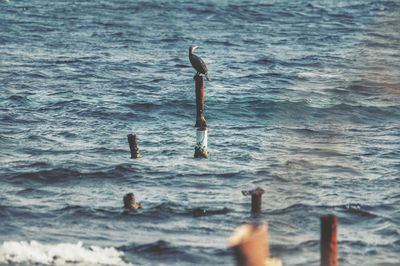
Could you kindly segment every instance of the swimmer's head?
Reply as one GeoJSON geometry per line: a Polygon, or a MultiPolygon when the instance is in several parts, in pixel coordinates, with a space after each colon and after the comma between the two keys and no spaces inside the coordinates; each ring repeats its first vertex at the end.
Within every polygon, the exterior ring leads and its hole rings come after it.
{"type": "Polygon", "coordinates": [[[135,199],[134,194],[132,193],[128,193],[123,197],[124,207],[125,208],[133,209],[137,209],[141,208],[141,207],[140,203],[136,202],[135,199]]]}

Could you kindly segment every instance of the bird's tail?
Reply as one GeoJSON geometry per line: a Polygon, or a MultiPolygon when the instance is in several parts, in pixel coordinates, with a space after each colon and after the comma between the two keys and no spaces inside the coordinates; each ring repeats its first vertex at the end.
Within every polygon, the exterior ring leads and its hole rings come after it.
{"type": "Polygon", "coordinates": [[[208,75],[208,73],[206,73],[205,76],[207,80],[207,81],[211,81],[211,80],[208,75]]]}

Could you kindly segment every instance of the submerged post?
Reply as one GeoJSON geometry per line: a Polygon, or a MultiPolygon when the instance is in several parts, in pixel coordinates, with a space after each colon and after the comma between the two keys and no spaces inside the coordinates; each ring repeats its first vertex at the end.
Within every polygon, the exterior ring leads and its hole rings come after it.
{"type": "Polygon", "coordinates": [[[131,154],[131,158],[134,159],[140,158],[140,154],[139,149],[137,145],[136,139],[136,135],[134,134],[128,134],[127,136],[130,149],[131,154]]]}
{"type": "Polygon", "coordinates": [[[204,89],[204,79],[203,75],[198,74],[194,77],[195,81],[196,106],[196,122],[195,127],[197,127],[196,134],[196,143],[194,157],[197,158],[208,158],[208,133],[206,120],[204,114],[204,98],[205,94],[204,89]]]}
{"type": "Polygon", "coordinates": [[[249,191],[242,191],[242,193],[244,196],[251,195],[251,212],[253,213],[257,213],[261,212],[262,200],[262,195],[263,195],[265,191],[262,188],[258,187],[257,188],[249,191]]]}
{"type": "Polygon", "coordinates": [[[338,266],[338,257],[337,234],[337,218],[333,215],[327,215],[321,217],[321,232],[320,255],[321,255],[320,262],[320,266],[338,266]]]}

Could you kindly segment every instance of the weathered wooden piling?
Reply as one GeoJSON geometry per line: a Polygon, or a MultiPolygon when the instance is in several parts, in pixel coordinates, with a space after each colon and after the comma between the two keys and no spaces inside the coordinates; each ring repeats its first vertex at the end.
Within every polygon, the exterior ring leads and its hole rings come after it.
{"type": "Polygon", "coordinates": [[[321,217],[321,234],[320,253],[321,257],[320,258],[320,266],[338,266],[338,256],[337,233],[337,218],[333,215],[327,215],[321,217]]]}
{"type": "Polygon", "coordinates": [[[194,77],[195,81],[195,85],[196,105],[196,122],[195,127],[202,128],[208,127],[207,126],[207,125],[204,112],[205,92],[204,86],[205,82],[204,81],[204,77],[201,75],[197,75],[194,77]]]}
{"type": "Polygon", "coordinates": [[[242,191],[242,194],[246,196],[249,195],[251,195],[251,212],[253,213],[257,213],[261,212],[262,200],[262,195],[263,195],[265,191],[262,188],[258,187],[257,188],[252,190],[246,191],[242,191]]]}
{"type": "Polygon", "coordinates": [[[137,139],[135,134],[128,134],[127,136],[130,149],[131,154],[131,158],[134,159],[140,158],[140,154],[139,149],[137,145],[137,139]]]}
{"type": "Polygon", "coordinates": [[[195,81],[196,107],[196,122],[195,127],[197,127],[196,134],[196,143],[194,155],[195,158],[208,158],[208,134],[207,125],[204,113],[204,98],[205,94],[204,85],[204,76],[199,74],[194,77],[195,81]]]}
{"type": "Polygon", "coordinates": [[[233,251],[234,256],[237,266],[281,266],[282,264],[281,260],[275,258],[271,258],[269,251],[268,229],[268,225],[266,224],[257,225],[253,224],[246,224],[237,228],[229,240],[229,244],[233,251]]]}

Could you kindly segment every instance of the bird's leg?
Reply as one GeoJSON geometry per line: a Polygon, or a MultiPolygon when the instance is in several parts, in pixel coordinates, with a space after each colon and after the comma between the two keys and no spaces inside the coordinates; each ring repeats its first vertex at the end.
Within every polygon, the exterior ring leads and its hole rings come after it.
{"type": "Polygon", "coordinates": [[[198,71],[195,76],[193,78],[195,81],[196,79],[200,74],[198,71]]]}

